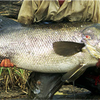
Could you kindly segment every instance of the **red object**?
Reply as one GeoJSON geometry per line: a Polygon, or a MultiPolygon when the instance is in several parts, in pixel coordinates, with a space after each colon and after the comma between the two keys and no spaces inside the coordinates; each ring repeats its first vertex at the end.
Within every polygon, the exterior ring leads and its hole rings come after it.
{"type": "Polygon", "coordinates": [[[100,84],[100,75],[97,76],[91,75],[88,74],[86,77],[92,79],[94,79],[95,83],[95,85],[96,85],[100,84]]]}
{"type": "Polygon", "coordinates": [[[9,59],[3,59],[1,62],[0,67],[14,67],[14,64],[12,63],[11,62],[9,59]]]}
{"type": "Polygon", "coordinates": [[[96,65],[98,67],[100,67],[100,59],[99,59],[96,65]]]}
{"type": "MultiPolygon", "coordinates": [[[[89,78],[91,78],[95,80],[95,85],[96,85],[100,84],[100,75],[96,76],[87,74],[89,75],[86,76],[89,78]]],[[[99,59],[96,65],[99,69],[100,66],[100,59],[99,59]]]]}
{"type": "Polygon", "coordinates": [[[96,86],[99,82],[100,85],[100,75],[94,78],[95,80],[95,84],[96,86]]]}
{"type": "Polygon", "coordinates": [[[86,35],[87,40],[88,39],[92,39],[91,38],[89,35],[86,35]]]}
{"type": "Polygon", "coordinates": [[[62,4],[63,4],[65,0],[57,0],[59,1],[59,5],[62,6],[62,4]]]}

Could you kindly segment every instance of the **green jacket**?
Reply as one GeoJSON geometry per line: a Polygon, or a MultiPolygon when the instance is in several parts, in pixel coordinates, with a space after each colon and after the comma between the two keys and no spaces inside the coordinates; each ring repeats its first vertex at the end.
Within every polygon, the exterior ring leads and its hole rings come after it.
{"type": "Polygon", "coordinates": [[[29,24],[33,22],[48,21],[52,20],[53,21],[60,21],[64,18],[72,22],[75,21],[87,21],[98,22],[99,24],[100,20],[100,0],[75,0],[71,1],[69,0],[65,0],[62,6],[60,7],[58,0],[24,0],[19,13],[18,17],[18,21],[22,23],[29,24]]]}

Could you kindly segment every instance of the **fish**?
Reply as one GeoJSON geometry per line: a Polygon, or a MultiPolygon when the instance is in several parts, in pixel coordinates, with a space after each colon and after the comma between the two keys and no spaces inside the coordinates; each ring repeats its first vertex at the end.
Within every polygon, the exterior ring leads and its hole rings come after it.
{"type": "Polygon", "coordinates": [[[98,61],[99,57],[99,56],[94,57],[97,53],[97,51],[100,52],[100,42],[99,44],[100,39],[100,35],[99,31],[100,29],[100,25],[98,24],[88,23],[87,25],[85,24],[79,23],[81,24],[73,23],[62,23],[64,22],[58,23],[52,23],[48,24],[38,23],[31,25],[25,25],[17,22],[11,19],[0,16],[0,59],[4,58],[8,58],[17,68],[20,68],[30,70],[35,72],[52,73],[61,73],[72,72],[80,68],[81,66],[86,68],[91,66],[95,66],[98,61]],[[93,50],[89,48],[93,46],[93,50]]]}

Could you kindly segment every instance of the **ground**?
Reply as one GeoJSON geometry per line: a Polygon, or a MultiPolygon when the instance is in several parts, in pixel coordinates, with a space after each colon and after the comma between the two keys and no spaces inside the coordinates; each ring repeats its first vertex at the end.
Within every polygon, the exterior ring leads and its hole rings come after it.
{"type": "MultiPolygon", "coordinates": [[[[91,92],[86,89],[82,88],[77,88],[76,86],[70,85],[63,85],[61,89],[60,87],[60,90],[56,92],[53,98],[53,100],[100,100],[100,95],[95,95],[91,94],[91,92]]],[[[0,100],[28,100],[28,96],[27,96],[26,92],[19,89],[15,90],[8,90],[10,91],[6,92],[5,91],[0,89],[0,100]]]]}
{"type": "MultiPolygon", "coordinates": [[[[91,94],[91,92],[86,89],[82,88],[79,88],[75,86],[71,85],[64,85],[58,90],[60,91],[57,91],[53,97],[53,100],[62,99],[60,100],[73,99],[100,99],[100,96],[99,95],[95,95],[91,94]]],[[[29,100],[28,96],[25,91],[23,91],[20,89],[15,88],[17,89],[13,90],[9,90],[8,92],[3,91],[5,90],[0,89],[0,99],[5,100],[5,99],[8,100],[21,100],[22,99],[27,100],[28,97],[28,100],[29,100]]]]}

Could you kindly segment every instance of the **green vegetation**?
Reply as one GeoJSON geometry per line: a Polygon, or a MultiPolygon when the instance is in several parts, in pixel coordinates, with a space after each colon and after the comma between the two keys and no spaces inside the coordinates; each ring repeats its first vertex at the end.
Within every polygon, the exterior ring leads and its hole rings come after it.
{"type": "Polygon", "coordinates": [[[20,69],[15,67],[11,68],[12,67],[7,68],[3,67],[0,67],[0,84],[1,84],[3,88],[6,92],[11,89],[20,88],[23,90],[26,90],[26,85],[25,85],[27,81],[28,77],[30,73],[31,72],[23,69],[20,69]]]}

